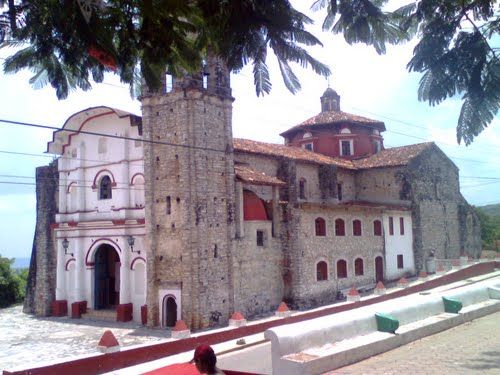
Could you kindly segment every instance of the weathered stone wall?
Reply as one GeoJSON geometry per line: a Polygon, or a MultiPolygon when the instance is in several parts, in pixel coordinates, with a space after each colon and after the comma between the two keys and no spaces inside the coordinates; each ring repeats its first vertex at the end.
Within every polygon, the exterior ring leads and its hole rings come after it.
{"type": "Polygon", "coordinates": [[[47,316],[51,314],[51,304],[55,297],[56,275],[56,263],[57,259],[54,240],[52,233],[51,224],[55,223],[55,215],[58,209],[58,174],[57,163],[56,161],[47,166],[39,167],[36,170],[36,223],[33,246],[27,285],[26,296],[23,308],[24,313],[34,314],[38,316],[47,316]]]}
{"type": "Polygon", "coordinates": [[[234,272],[235,294],[235,310],[243,313],[245,317],[251,317],[277,308],[283,297],[282,258],[282,252],[279,238],[272,237],[272,221],[244,221],[244,236],[234,242],[234,272]],[[256,234],[257,229],[265,231],[264,246],[257,246],[256,234]]]}
{"type": "Polygon", "coordinates": [[[409,203],[408,197],[404,190],[408,188],[408,184],[403,179],[403,167],[389,167],[385,168],[377,168],[361,170],[356,173],[355,181],[356,193],[356,199],[365,201],[389,203],[409,203]]]}
{"type": "Polygon", "coordinates": [[[299,233],[300,258],[303,265],[300,283],[296,286],[295,301],[300,307],[311,307],[334,301],[337,290],[345,289],[353,286],[360,287],[375,283],[375,268],[374,263],[375,257],[379,255],[383,256],[384,251],[383,236],[373,236],[373,220],[377,219],[381,220],[381,210],[372,209],[340,208],[333,205],[322,207],[318,205],[310,205],[305,202],[302,206],[299,233]],[[316,281],[316,264],[322,260],[327,262],[328,268],[328,281],[316,281]],[[315,220],[318,216],[326,220],[326,236],[315,236],[315,220]],[[341,259],[347,261],[347,278],[337,278],[336,262],[341,259]],[[345,236],[335,236],[335,222],[338,217],[345,221],[345,236]],[[354,262],[356,258],[363,258],[364,274],[360,276],[355,276],[354,262]],[[354,236],[352,222],[358,218],[362,224],[362,236],[354,236]]]}
{"type": "Polygon", "coordinates": [[[146,215],[148,282],[148,324],[157,325],[159,321],[158,288],[180,289],[182,293],[182,317],[192,329],[226,323],[234,305],[234,296],[232,276],[232,240],[234,236],[234,171],[232,147],[231,112],[232,98],[218,95],[198,87],[182,88],[179,83],[171,93],[143,97],[143,124],[144,138],[153,141],[167,142],[174,145],[145,143],[146,215]],[[214,321],[213,316],[219,316],[220,320],[214,321]]]}
{"type": "Polygon", "coordinates": [[[458,169],[437,146],[432,145],[410,162],[403,173],[403,177],[410,185],[410,197],[412,201],[412,219],[413,223],[415,263],[417,270],[423,269],[425,262],[431,251],[435,252],[436,256],[442,258],[458,258],[463,251],[476,257],[480,252],[480,245],[479,228],[474,214],[467,209],[467,204],[461,195],[459,189],[458,169]],[[466,244],[471,247],[465,248],[466,244]]]}
{"type": "Polygon", "coordinates": [[[355,200],[356,198],[355,174],[355,172],[348,170],[342,169],[338,169],[337,179],[338,183],[342,185],[342,197],[341,201],[348,201],[355,200]]]}

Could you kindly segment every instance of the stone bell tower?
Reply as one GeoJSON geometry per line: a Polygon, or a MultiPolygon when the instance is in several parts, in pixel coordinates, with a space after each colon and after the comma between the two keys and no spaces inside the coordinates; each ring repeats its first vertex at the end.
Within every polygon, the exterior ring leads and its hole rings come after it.
{"type": "Polygon", "coordinates": [[[147,291],[148,325],[173,325],[176,319],[183,319],[192,330],[226,323],[234,307],[234,295],[232,277],[232,243],[235,231],[234,216],[234,172],[232,134],[232,101],[229,71],[221,60],[215,57],[209,57],[203,72],[172,78],[172,84],[166,79],[160,92],[144,92],[142,97],[143,127],[144,147],[146,216],[147,291]]]}

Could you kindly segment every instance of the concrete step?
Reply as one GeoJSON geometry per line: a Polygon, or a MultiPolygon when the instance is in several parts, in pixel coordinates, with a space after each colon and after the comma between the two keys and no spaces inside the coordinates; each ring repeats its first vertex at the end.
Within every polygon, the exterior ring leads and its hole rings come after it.
{"type": "Polygon", "coordinates": [[[82,319],[84,319],[96,321],[109,321],[116,322],[116,309],[105,309],[99,310],[87,309],[87,312],[84,314],[82,314],[82,319]]]}

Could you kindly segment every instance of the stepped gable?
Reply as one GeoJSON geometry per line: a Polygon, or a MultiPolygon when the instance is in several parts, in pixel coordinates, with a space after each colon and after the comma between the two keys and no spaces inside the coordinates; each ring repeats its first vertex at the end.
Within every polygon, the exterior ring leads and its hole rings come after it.
{"type": "Polygon", "coordinates": [[[264,155],[268,156],[283,157],[289,159],[317,164],[335,165],[342,168],[349,169],[356,169],[351,161],[338,158],[333,158],[317,153],[297,147],[291,147],[283,145],[255,141],[243,139],[233,139],[233,145],[235,152],[241,152],[264,155]]]}
{"type": "Polygon", "coordinates": [[[382,167],[399,166],[407,165],[412,160],[429,147],[434,146],[434,142],[422,143],[385,149],[366,158],[356,160],[352,160],[354,165],[357,169],[365,169],[382,167]]]}
{"type": "Polygon", "coordinates": [[[357,124],[357,125],[368,126],[372,128],[376,128],[380,131],[385,131],[385,127],[384,122],[379,121],[341,111],[325,111],[327,112],[322,112],[315,116],[310,118],[280,134],[283,137],[298,130],[305,129],[311,129],[322,126],[342,123],[357,124]]]}
{"type": "Polygon", "coordinates": [[[275,177],[269,176],[262,172],[256,171],[248,167],[240,165],[234,165],[235,172],[237,179],[254,185],[265,185],[284,186],[285,182],[275,177]]]}

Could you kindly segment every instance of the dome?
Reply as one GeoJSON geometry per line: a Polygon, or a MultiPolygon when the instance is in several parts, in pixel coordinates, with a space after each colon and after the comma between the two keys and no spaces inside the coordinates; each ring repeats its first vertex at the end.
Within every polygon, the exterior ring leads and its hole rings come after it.
{"type": "Polygon", "coordinates": [[[339,96],[337,92],[330,87],[328,87],[325,91],[322,96],[324,97],[326,96],[333,97],[337,97],[339,96]]]}

